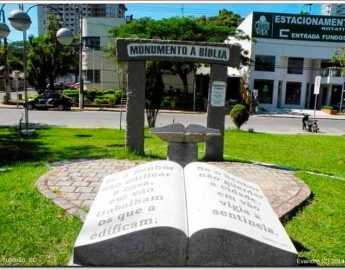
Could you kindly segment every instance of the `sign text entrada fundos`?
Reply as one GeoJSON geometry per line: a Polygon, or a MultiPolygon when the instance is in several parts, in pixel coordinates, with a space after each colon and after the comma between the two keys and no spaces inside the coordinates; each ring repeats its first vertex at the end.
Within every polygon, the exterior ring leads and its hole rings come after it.
{"type": "Polygon", "coordinates": [[[229,48],[223,47],[204,46],[192,45],[163,44],[155,44],[151,43],[147,44],[139,43],[133,43],[128,45],[127,49],[129,57],[152,56],[178,57],[184,57],[206,59],[213,59],[217,60],[228,61],[230,57],[230,52],[229,48]]]}

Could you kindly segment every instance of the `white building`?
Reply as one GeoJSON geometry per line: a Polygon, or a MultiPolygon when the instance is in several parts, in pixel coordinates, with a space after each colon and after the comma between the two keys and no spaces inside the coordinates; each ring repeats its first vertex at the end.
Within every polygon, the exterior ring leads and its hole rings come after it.
{"type": "Polygon", "coordinates": [[[326,4],[322,4],[321,7],[321,15],[336,16],[345,16],[345,4],[338,4],[332,3],[328,3],[326,4]]]}
{"type": "Polygon", "coordinates": [[[113,58],[112,58],[103,51],[104,48],[107,48],[110,41],[109,29],[120,25],[126,23],[125,18],[110,18],[86,17],[83,20],[83,58],[82,65],[83,69],[84,85],[85,90],[92,89],[118,88],[122,88],[124,83],[124,75],[122,71],[115,66],[113,58]]]}
{"type": "Polygon", "coordinates": [[[100,17],[121,18],[125,18],[125,14],[126,8],[124,4],[45,4],[37,7],[38,19],[38,33],[39,35],[47,33],[47,19],[49,13],[59,14],[62,18],[63,26],[71,30],[75,34],[80,34],[80,19],[79,13],[80,11],[83,17],[91,16],[92,17],[100,17]]]}
{"type": "Polygon", "coordinates": [[[334,50],[341,48],[345,45],[345,17],[320,16],[289,14],[281,14],[254,12],[245,19],[238,28],[250,37],[251,41],[238,41],[249,53],[249,57],[253,60],[253,64],[241,70],[243,76],[250,89],[258,89],[258,98],[259,106],[265,108],[313,108],[315,95],[313,89],[316,76],[323,75],[318,103],[318,108],[324,105],[331,105],[335,106],[340,103],[344,81],[338,65],[330,61],[334,54],[334,50]]]}

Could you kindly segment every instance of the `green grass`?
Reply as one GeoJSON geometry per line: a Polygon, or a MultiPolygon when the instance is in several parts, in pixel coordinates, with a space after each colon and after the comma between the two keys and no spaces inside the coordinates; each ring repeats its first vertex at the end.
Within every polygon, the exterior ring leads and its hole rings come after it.
{"type": "MultiPolygon", "coordinates": [[[[139,160],[165,159],[168,146],[146,130],[145,135],[145,156],[129,153],[125,150],[125,132],[112,129],[73,129],[48,127],[39,129],[34,137],[23,139],[17,137],[14,128],[0,128],[0,265],[66,265],[72,253],[72,248],[82,223],[76,218],[70,216],[39,193],[34,185],[38,178],[48,170],[46,166],[47,162],[85,158],[113,158],[139,160]]],[[[345,178],[345,136],[281,135],[254,133],[233,130],[225,132],[225,159],[229,161],[254,161],[270,163],[303,171],[313,171],[345,178]]],[[[300,172],[296,174],[312,188],[314,198],[306,207],[286,223],[287,231],[296,244],[300,257],[316,261],[321,265],[330,265],[338,259],[345,259],[345,219],[344,215],[345,181],[300,172]]],[[[203,147],[199,145],[199,157],[203,158],[203,147]]]]}
{"type": "Polygon", "coordinates": [[[156,159],[165,157],[167,144],[160,141],[157,137],[152,135],[147,131],[145,133],[146,153],[145,157],[132,153],[128,153],[125,148],[125,130],[120,131],[113,129],[78,129],[56,128],[44,128],[36,130],[36,135],[31,138],[24,139],[17,137],[15,131],[10,128],[2,128],[0,131],[0,162],[5,163],[9,163],[21,161],[34,161],[51,162],[63,160],[67,160],[85,158],[115,158],[120,159],[124,158],[129,159],[156,159]]]}
{"type": "Polygon", "coordinates": [[[344,180],[331,179],[327,177],[322,177],[298,172],[297,176],[303,180],[314,192],[314,197],[310,204],[293,218],[286,226],[287,231],[290,237],[299,243],[299,257],[308,259],[322,266],[345,266],[345,213],[344,208],[345,188],[345,184],[344,180]]]}
{"type": "Polygon", "coordinates": [[[0,173],[0,237],[1,241],[0,248],[0,266],[9,266],[18,265],[22,266],[43,265],[48,266],[65,265],[72,253],[73,241],[81,225],[81,221],[74,217],[66,215],[64,210],[55,206],[51,201],[43,197],[37,190],[34,185],[39,176],[40,176],[48,170],[44,164],[27,164],[23,163],[12,166],[10,171],[0,173]]]}
{"type": "Polygon", "coordinates": [[[345,136],[330,136],[308,135],[284,135],[257,133],[251,133],[242,131],[232,130],[226,131],[225,140],[225,152],[224,150],[225,159],[234,160],[257,161],[276,164],[282,166],[299,170],[304,170],[318,172],[328,174],[345,178],[345,136]]]}

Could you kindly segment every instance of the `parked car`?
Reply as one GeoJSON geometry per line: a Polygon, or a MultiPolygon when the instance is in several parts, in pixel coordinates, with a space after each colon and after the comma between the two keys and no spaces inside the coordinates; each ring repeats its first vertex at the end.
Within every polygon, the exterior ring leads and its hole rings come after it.
{"type": "MultiPolygon", "coordinates": [[[[57,91],[61,91],[67,89],[76,89],[76,88],[73,83],[65,83],[59,82],[61,83],[54,83],[54,90],[57,91]]],[[[50,84],[48,84],[47,87],[48,91],[50,87],[50,84]]]]}
{"type": "Polygon", "coordinates": [[[46,92],[33,99],[29,99],[28,102],[27,106],[28,110],[39,109],[43,109],[56,108],[60,111],[66,110],[70,110],[73,104],[72,99],[69,97],[65,95],[55,92],[46,92]]]}

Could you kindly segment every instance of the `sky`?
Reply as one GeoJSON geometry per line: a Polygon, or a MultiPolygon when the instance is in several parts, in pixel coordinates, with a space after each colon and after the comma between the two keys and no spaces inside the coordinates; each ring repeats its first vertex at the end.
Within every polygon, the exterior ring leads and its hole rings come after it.
{"type": "MultiPolygon", "coordinates": [[[[250,3],[238,3],[234,4],[220,3],[190,3],[186,4],[180,3],[175,4],[167,3],[142,3],[126,3],[127,10],[126,15],[133,15],[133,18],[137,19],[143,17],[150,17],[154,19],[170,18],[176,16],[190,16],[199,17],[203,15],[207,16],[214,16],[218,14],[218,11],[225,8],[239,15],[244,18],[252,12],[254,11],[284,13],[300,13],[301,11],[308,12],[311,8],[311,14],[316,15],[320,15],[320,4],[306,5],[302,3],[286,3],[282,4],[272,3],[259,4],[254,2],[250,3]]],[[[7,19],[11,11],[18,8],[18,4],[16,4],[12,1],[11,3],[7,3],[4,8],[6,21],[7,25],[11,28],[11,32],[8,38],[9,42],[20,40],[22,40],[23,36],[22,32],[13,29],[7,19]]],[[[37,8],[32,8],[29,13],[32,21],[32,24],[30,28],[27,32],[27,36],[32,35],[37,36],[38,29],[37,22],[37,8]]],[[[35,3],[30,4],[24,4],[24,10],[26,10],[35,3]]]]}

